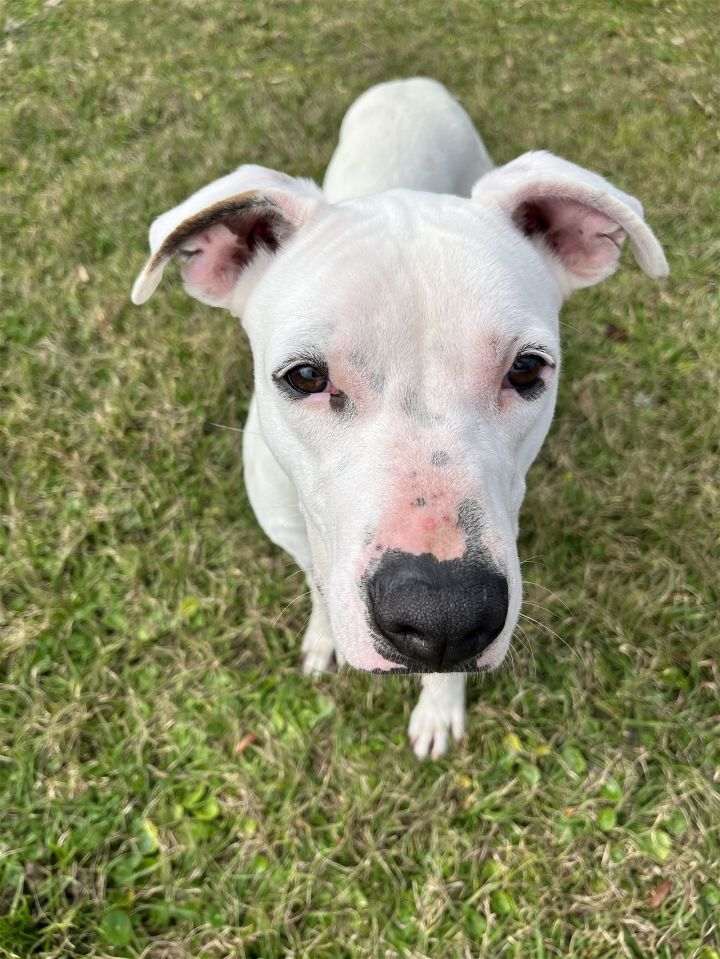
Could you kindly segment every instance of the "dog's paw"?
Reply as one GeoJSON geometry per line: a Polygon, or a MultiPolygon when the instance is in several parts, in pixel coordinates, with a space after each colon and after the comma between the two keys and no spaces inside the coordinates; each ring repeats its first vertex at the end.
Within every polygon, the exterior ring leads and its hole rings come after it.
{"type": "Polygon", "coordinates": [[[304,675],[314,675],[336,671],[336,664],[333,647],[325,648],[317,646],[303,652],[302,668],[304,675]]]}
{"type": "Polygon", "coordinates": [[[328,630],[323,623],[311,623],[304,636],[301,649],[302,655],[302,665],[303,673],[310,675],[335,671],[336,667],[334,652],[334,643],[328,630]]]}
{"type": "Polygon", "coordinates": [[[314,590],[310,621],[303,637],[301,649],[303,673],[310,675],[335,671],[336,667],[334,643],[325,607],[318,593],[314,590]]]}
{"type": "Polygon", "coordinates": [[[451,698],[445,695],[437,695],[437,691],[431,688],[424,688],[417,704],[411,715],[408,733],[413,750],[418,759],[424,759],[430,756],[434,759],[438,759],[448,751],[451,736],[458,742],[463,738],[465,731],[465,704],[463,695],[451,698]]]}

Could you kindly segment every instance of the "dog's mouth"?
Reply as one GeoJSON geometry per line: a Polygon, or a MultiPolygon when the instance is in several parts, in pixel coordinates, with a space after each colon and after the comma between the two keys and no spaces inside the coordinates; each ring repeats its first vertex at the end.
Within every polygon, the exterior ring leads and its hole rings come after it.
{"type": "Polygon", "coordinates": [[[446,665],[434,663],[421,664],[416,660],[403,655],[399,650],[377,633],[372,633],[372,642],[374,650],[388,661],[397,664],[387,668],[377,667],[368,670],[374,674],[387,675],[409,675],[431,673],[478,673],[490,671],[490,665],[479,663],[480,656],[477,652],[458,662],[446,665]]]}

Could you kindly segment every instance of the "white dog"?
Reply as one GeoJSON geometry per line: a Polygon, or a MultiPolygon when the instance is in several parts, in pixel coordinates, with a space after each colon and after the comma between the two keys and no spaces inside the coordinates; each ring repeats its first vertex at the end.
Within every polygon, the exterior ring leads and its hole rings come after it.
{"type": "Polygon", "coordinates": [[[244,436],[245,475],[250,501],[267,536],[290,553],[308,577],[313,611],[302,646],[306,671],[326,670],[334,657],[362,671],[422,674],[423,689],[409,726],[416,755],[439,757],[464,731],[465,673],[496,668],[507,652],[521,607],[521,578],[516,546],[517,524],[528,468],[538,452],[553,416],[560,360],[558,312],[567,295],[613,274],[626,236],[639,266],[653,278],[668,274],[662,249],[644,220],[641,204],[597,175],[545,152],[531,152],[495,170],[468,116],[440,84],[417,78],[378,85],[364,93],[347,112],[322,190],[311,182],[249,164],[212,183],[154,221],[150,229],[151,256],[132,289],[133,302],[144,303],[158,286],[168,260],[177,255],[188,294],[241,318],[255,358],[255,391],[244,436]]]}

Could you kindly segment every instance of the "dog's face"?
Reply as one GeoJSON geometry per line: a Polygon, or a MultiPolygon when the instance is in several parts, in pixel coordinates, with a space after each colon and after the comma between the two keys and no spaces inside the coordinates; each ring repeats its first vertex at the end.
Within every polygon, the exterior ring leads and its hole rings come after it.
{"type": "Polygon", "coordinates": [[[255,359],[258,410],[267,443],[296,486],[309,533],[316,579],[324,594],[339,648],[350,664],[360,669],[477,669],[497,665],[504,655],[519,612],[521,587],[515,539],[526,470],[537,453],[552,417],[559,359],[557,317],[561,296],[539,255],[520,234],[478,206],[454,197],[399,192],[343,204],[329,211],[267,271],[245,306],[244,319],[255,359]],[[475,602],[467,611],[457,599],[474,588],[475,602]],[[451,634],[455,641],[440,649],[434,633],[451,634]],[[423,599],[435,608],[423,611],[423,599]]]}
{"type": "Polygon", "coordinates": [[[159,280],[165,260],[176,253],[185,258],[185,285],[192,294],[241,316],[253,350],[258,411],[265,441],[296,487],[311,546],[315,579],[326,600],[338,651],[354,667],[378,672],[475,671],[497,667],[506,653],[521,605],[521,580],[515,540],[527,469],[539,450],[552,418],[559,365],[558,313],[564,296],[613,272],[625,234],[646,271],[661,274],[663,255],[638,213],[639,204],[588,172],[546,155],[532,155],[484,176],[471,199],[400,191],[329,205],[305,183],[246,167],[161,217],[150,232],[155,252],[134,290],[136,301],[145,300],[159,280]],[[246,181],[265,177],[256,190],[239,192],[236,176],[246,181]]]}

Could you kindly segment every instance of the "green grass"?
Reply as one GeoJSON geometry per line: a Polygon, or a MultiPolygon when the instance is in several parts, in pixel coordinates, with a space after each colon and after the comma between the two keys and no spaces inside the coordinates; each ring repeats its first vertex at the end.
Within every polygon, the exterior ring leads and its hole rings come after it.
{"type": "Polygon", "coordinates": [[[4,957],[407,957],[713,959],[720,949],[720,734],[717,620],[719,374],[717,266],[719,256],[717,18],[712,3],[415,0],[408,4],[298,0],[106,2],[6,0],[0,19],[2,264],[0,704],[0,955],[4,957]],[[129,304],[129,286],[145,258],[148,221],[202,184],[247,159],[320,179],[344,111],[357,93],[378,80],[421,73],[444,81],[470,110],[497,162],[541,146],[597,170],[641,197],[672,264],[671,280],[656,286],[630,265],[601,288],[576,295],[564,312],[566,360],[555,427],[529,479],[520,547],[528,582],[526,616],[509,668],[471,687],[467,743],[437,764],[417,764],[404,739],[417,684],[350,674],[311,682],[298,675],[298,637],[309,611],[293,566],[259,533],[242,488],[239,434],[211,424],[241,428],[251,389],[251,364],[244,338],[228,316],[192,302],[170,282],[144,311],[129,304]],[[648,898],[665,879],[673,884],[662,904],[648,898]],[[605,335],[608,322],[628,332],[624,342],[605,335]]]}

